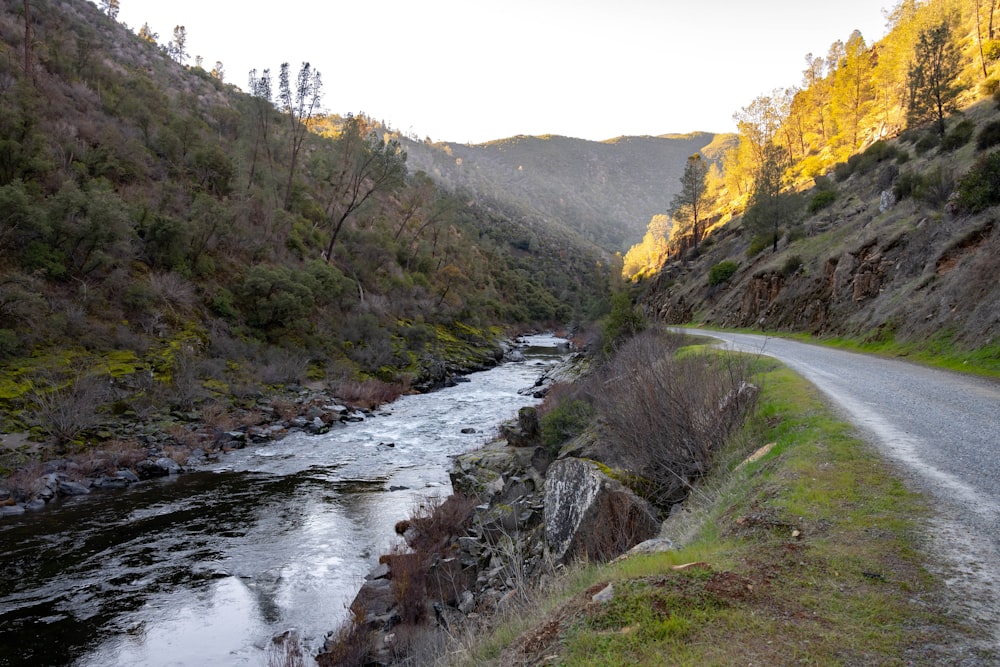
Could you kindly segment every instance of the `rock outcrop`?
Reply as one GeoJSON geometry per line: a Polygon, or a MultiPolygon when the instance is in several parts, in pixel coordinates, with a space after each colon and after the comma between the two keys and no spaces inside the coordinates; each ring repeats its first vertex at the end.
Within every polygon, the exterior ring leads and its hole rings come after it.
{"type": "Polygon", "coordinates": [[[584,556],[591,560],[605,560],[618,555],[635,545],[656,535],[660,527],[660,521],[653,507],[622,484],[609,476],[594,462],[571,458],[553,462],[546,477],[544,501],[545,515],[545,539],[551,556],[558,561],[584,556]]]}

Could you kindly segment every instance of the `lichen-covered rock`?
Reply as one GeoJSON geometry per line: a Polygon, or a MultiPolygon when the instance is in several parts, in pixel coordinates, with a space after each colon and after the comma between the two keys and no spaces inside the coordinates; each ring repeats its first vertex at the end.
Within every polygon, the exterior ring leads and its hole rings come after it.
{"type": "Polygon", "coordinates": [[[551,555],[557,560],[565,561],[580,556],[585,556],[591,560],[606,560],[618,555],[638,543],[655,536],[659,531],[660,523],[652,506],[619,482],[606,475],[595,462],[571,458],[556,461],[549,467],[545,481],[544,514],[545,536],[551,555]]]}

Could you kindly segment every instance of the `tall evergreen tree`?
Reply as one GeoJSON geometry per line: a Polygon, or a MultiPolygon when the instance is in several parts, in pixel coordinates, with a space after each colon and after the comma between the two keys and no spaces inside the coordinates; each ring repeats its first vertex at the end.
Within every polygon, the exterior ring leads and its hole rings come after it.
{"type": "Polygon", "coordinates": [[[874,66],[871,54],[860,31],[853,32],[844,48],[844,55],[836,72],[833,90],[832,104],[839,133],[839,145],[848,156],[859,147],[859,132],[874,95],[872,77],[874,66]]]}
{"type": "Polygon", "coordinates": [[[291,143],[291,149],[288,179],[285,192],[284,207],[287,211],[291,203],[293,183],[301,148],[308,130],[308,123],[319,110],[319,106],[322,95],[322,84],[320,72],[311,68],[309,62],[303,62],[298,74],[294,91],[290,82],[289,64],[285,62],[281,66],[279,77],[279,88],[278,99],[289,120],[291,143]]]}
{"type": "Polygon", "coordinates": [[[694,248],[697,249],[703,230],[703,218],[705,210],[706,177],[708,172],[708,167],[705,161],[699,153],[695,153],[688,158],[684,171],[680,180],[681,189],[674,197],[671,203],[671,213],[675,219],[685,227],[690,229],[694,248]]]}
{"type": "Polygon", "coordinates": [[[173,40],[168,43],[167,51],[171,58],[175,60],[178,64],[184,65],[189,55],[186,49],[187,37],[186,27],[182,25],[176,25],[173,31],[173,40]]]}
{"type": "Polygon", "coordinates": [[[765,149],[763,162],[757,172],[749,204],[743,219],[745,227],[753,232],[755,236],[768,238],[775,253],[782,232],[794,219],[797,201],[793,194],[782,192],[785,170],[788,164],[788,157],[786,151],[775,143],[770,143],[765,149]]]}
{"type": "Polygon", "coordinates": [[[921,31],[915,48],[914,59],[907,74],[910,94],[908,109],[908,121],[911,126],[934,119],[939,134],[943,135],[945,131],[945,115],[955,109],[955,101],[961,89],[955,83],[960,67],[960,53],[952,38],[950,25],[945,21],[933,27],[921,31]]]}

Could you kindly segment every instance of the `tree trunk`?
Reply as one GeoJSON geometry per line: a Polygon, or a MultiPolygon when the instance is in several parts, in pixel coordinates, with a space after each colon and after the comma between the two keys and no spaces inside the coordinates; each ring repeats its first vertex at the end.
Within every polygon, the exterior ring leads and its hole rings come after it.
{"type": "MultiPolygon", "coordinates": [[[[976,16],[976,34],[984,79],[988,77],[988,71],[985,61],[982,36],[981,23],[980,0],[976,0],[975,4],[976,16]]],[[[990,0],[992,9],[992,4],[993,0],[990,0]]]]}
{"type": "Polygon", "coordinates": [[[24,49],[24,75],[33,81],[32,70],[32,50],[31,45],[32,41],[31,32],[31,22],[30,5],[29,0],[24,0],[25,26],[24,49]]]}

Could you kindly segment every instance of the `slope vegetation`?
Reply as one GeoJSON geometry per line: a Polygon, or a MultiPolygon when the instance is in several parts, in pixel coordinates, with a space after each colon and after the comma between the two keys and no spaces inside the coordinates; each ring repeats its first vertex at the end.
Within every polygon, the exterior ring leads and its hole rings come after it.
{"type": "Polygon", "coordinates": [[[261,69],[249,95],[154,41],[132,33],[85,0],[27,3],[4,0],[0,27],[0,227],[0,431],[37,426],[38,398],[91,377],[116,383],[117,401],[103,409],[131,414],[140,398],[156,396],[161,407],[187,410],[207,397],[248,398],[274,385],[319,381],[376,381],[406,387],[484,360],[482,348],[494,348],[502,328],[585,319],[604,309],[609,273],[601,252],[560,227],[528,219],[513,209],[450,196],[406,164],[406,153],[367,118],[329,119],[315,113],[322,99],[321,80],[293,63],[285,78],[261,69]]]}
{"type": "Polygon", "coordinates": [[[735,136],[695,133],[688,135],[625,137],[597,142],[558,136],[519,136],[476,145],[406,142],[411,165],[426,172],[446,188],[490,199],[521,212],[534,214],[545,220],[565,227],[609,251],[623,251],[642,234],[650,217],[668,210],[687,157],[699,151],[709,160],[717,159],[732,142],[735,136]]]}
{"type": "Polygon", "coordinates": [[[1000,225],[996,224],[996,181],[992,180],[993,194],[976,203],[963,203],[978,180],[996,179],[995,154],[972,137],[987,137],[1000,118],[996,103],[990,100],[967,109],[963,116],[949,119],[949,127],[972,127],[964,146],[946,142],[934,148],[922,147],[921,141],[933,137],[933,130],[907,133],[898,139],[877,144],[801,195],[802,219],[782,237],[775,252],[754,243],[754,232],[744,229],[739,219],[717,230],[699,258],[669,262],[647,286],[645,302],[650,312],[670,323],[696,321],[723,327],[749,327],[788,332],[803,332],[826,338],[850,338],[874,348],[891,347],[912,354],[967,355],[994,372],[1000,370],[997,351],[1000,329],[1000,225]],[[718,268],[728,263],[732,274],[720,281],[718,268]]]}

